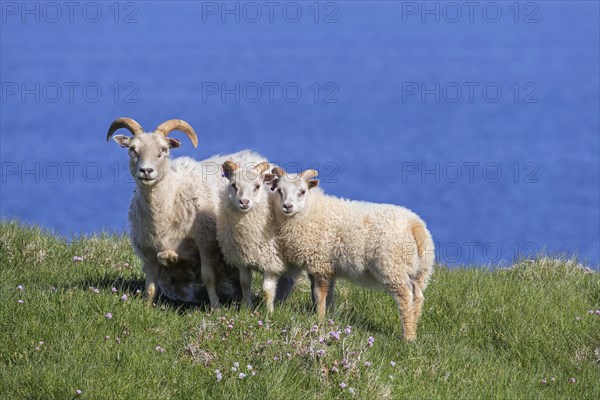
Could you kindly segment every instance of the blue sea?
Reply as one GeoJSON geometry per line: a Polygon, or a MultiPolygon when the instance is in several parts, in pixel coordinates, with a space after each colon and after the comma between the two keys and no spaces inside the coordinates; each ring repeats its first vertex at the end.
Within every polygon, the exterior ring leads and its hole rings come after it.
{"type": "Polygon", "coordinates": [[[199,145],[196,150],[182,133],[173,133],[184,145],[173,153],[203,159],[215,154],[250,148],[291,169],[319,168],[322,187],[329,193],[346,198],[403,205],[418,213],[427,223],[437,245],[437,260],[450,265],[506,265],[538,253],[574,255],[597,269],[600,262],[600,9],[597,1],[460,2],[386,1],[205,2],[179,1],[98,2],[3,2],[0,29],[2,94],[0,119],[1,173],[0,216],[50,228],[66,236],[127,230],[127,211],[134,185],[127,172],[127,153],[105,137],[110,122],[121,115],[134,118],[150,131],[166,119],[179,118],[188,121],[198,133],[199,145]]]}

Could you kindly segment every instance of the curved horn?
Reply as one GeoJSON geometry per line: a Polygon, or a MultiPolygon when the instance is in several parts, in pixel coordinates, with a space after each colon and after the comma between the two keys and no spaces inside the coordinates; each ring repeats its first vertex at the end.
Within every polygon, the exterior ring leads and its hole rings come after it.
{"type": "Polygon", "coordinates": [[[265,171],[269,169],[270,165],[269,162],[265,162],[267,161],[257,164],[254,168],[254,170],[260,175],[262,175],[265,171]]]}
{"type": "Polygon", "coordinates": [[[306,180],[313,178],[318,175],[318,171],[311,169],[303,171],[300,175],[300,177],[306,180]]]}
{"type": "Polygon", "coordinates": [[[141,135],[143,133],[143,129],[139,123],[132,119],[123,117],[117,119],[113,121],[109,128],[107,135],[107,141],[109,141],[111,136],[119,129],[124,128],[128,129],[131,133],[135,136],[141,135]]]}
{"type": "Polygon", "coordinates": [[[176,119],[172,119],[162,123],[157,127],[155,131],[161,134],[166,137],[170,132],[174,130],[178,130],[186,134],[191,141],[194,147],[197,147],[198,141],[196,134],[192,127],[186,122],[182,120],[176,119]]]}
{"type": "Polygon", "coordinates": [[[278,167],[274,167],[271,172],[279,178],[281,178],[286,175],[286,173],[282,168],[278,167]]]}

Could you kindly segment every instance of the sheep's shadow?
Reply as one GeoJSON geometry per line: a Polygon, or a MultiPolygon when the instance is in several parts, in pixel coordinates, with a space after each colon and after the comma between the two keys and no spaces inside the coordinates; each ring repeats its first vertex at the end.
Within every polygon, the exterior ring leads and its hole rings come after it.
{"type": "MultiPolygon", "coordinates": [[[[63,288],[77,288],[83,290],[97,289],[103,292],[110,291],[113,287],[118,289],[118,293],[126,294],[130,297],[141,297],[144,291],[145,283],[144,279],[125,279],[121,277],[112,278],[108,277],[99,280],[89,279],[85,279],[63,288]]],[[[192,310],[208,311],[212,309],[206,289],[203,288],[196,291],[195,296],[197,302],[184,302],[171,299],[162,294],[159,288],[158,294],[154,302],[158,307],[164,307],[180,314],[192,310]]],[[[237,292],[233,295],[229,295],[219,294],[219,300],[221,304],[226,307],[239,308],[241,297],[237,292]]]]}

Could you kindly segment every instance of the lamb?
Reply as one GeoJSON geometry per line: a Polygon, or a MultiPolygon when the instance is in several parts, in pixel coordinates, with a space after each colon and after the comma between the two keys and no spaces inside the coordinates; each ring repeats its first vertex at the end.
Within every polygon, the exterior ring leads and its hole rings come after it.
{"type": "Polygon", "coordinates": [[[142,261],[145,275],[145,296],[148,302],[152,303],[157,293],[157,286],[170,299],[195,303],[198,299],[198,287],[201,280],[206,288],[212,307],[218,307],[217,283],[221,292],[231,293],[237,277],[237,270],[223,264],[216,237],[216,216],[219,203],[218,196],[220,189],[226,182],[218,172],[218,166],[227,159],[253,159],[254,153],[246,151],[224,156],[216,156],[200,163],[186,156],[170,160],[170,151],[181,146],[179,141],[167,136],[171,131],[180,130],[188,136],[196,148],[198,139],[191,126],[182,120],[169,120],[158,126],[154,132],[146,133],[138,123],[129,118],[119,118],[112,123],[108,131],[107,140],[119,129],[124,128],[129,130],[134,136],[115,135],[114,140],[122,147],[128,149],[130,174],[135,178],[136,186],[129,210],[129,220],[131,227],[131,241],[135,251],[142,261]]]}
{"type": "MultiPolygon", "coordinates": [[[[217,238],[226,262],[239,269],[243,303],[247,307],[252,307],[251,283],[252,269],[263,272],[263,291],[268,312],[273,312],[277,289],[282,289],[285,284],[298,275],[299,270],[285,264],[279,252],[276,232],[271,211],[273,204],[273,198],[268,187],[270,180],[265,180],[265,172],[271,169],[270,163],[263,159],[259,164],[242,166],[231,160],[226,161],[222,166],[224,176],[229,180],[229,185],[221,191],[221,204],[217,221],[217,238]]],[[[272,179],[271,174],[266,175],[272,179]]],[[[283,289],[285,295],[287,289],[283,289]]]]}
{"type": "Polygon", "coordinates": [[[423,293],[431,276],[434,262],[434,244],[425,224],[416,214],[405,208],[397,206],[345,200],[324,194],[318,187],[317,170],[307,170],[299,174],[288,174],[277,166],[272,171],[276,178],[273,184],[277,191],[275,212],[275,220],[278,228],[281,250],[289,261],[305,270],[315,278],[313,291],[319,317],[324,318],[326,298],[332,283],[337,277],[348,280],[365,287],[385,290],[396,300],[402,322],[404,338],[408,341],[416,340],[416,327],[421,315],[424,300],[423,293]]]}

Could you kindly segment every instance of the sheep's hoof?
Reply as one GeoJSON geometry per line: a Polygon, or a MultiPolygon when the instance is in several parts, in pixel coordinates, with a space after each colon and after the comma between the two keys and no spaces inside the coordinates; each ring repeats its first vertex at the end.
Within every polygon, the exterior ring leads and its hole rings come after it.
{"type": "Polygon", "coordinates": [[[160,265],[166,267],[172,266],[177,263],[177,262],[179,258],[176,252],[172,250],[166,250],[161,252],[157,253],[157,258],[160,265]]]}

